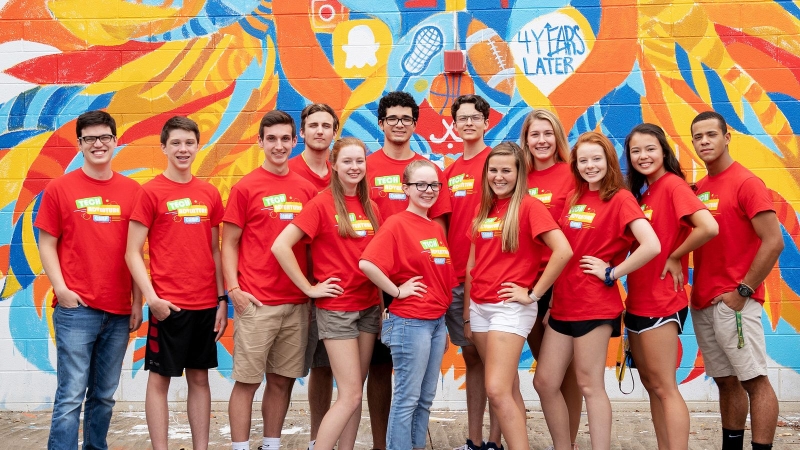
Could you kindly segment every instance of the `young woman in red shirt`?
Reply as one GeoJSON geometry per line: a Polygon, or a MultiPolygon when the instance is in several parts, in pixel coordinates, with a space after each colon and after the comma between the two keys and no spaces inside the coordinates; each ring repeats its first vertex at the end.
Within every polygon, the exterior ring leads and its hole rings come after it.
{"type": "Polygon", "coordinates": [[[527,154],[516,143],[504,142],[492,149],[484,165],[481,200],[470,234],[472,242],[467,267],[465,287],[465,335],[474,342],[484,363],[486,393],[510,450],[528,449],[525,406],[519,389],[518,364],[523,346],[537,317],[537,302],[551,286],[572,255],[568,242],[543,204],[529,196],[527,190],[527,154]],[[552,254],[541,276],[536,280],[545,249],[551,250],[552,254]]]}
{"type": "MultiPolygon", "coordinates": [[[[542,109],[533,109],[525,119],[522,126],[520,140],[522,148],[531,155],[531,168],[528,174],[528,194],[542,202],[547,208],[554,220],[558,221],[569,193],[574,187],[574,180],[567,162],[569,149],[565,131],[558,117],[552,112],[542,109]]],[[[574,448],[577,449],[575,442],[580,424],[582,404],[582,396],[578,387],[573,365],[569,365],[561,388],[569,413],[570,436],[574,448]]],[[[545,325],[542,320],[547,313],[552,296],[552,287],[542,297],[538,304],[537,318],[527,340],[534,358],[538,361],[540,348],[545,329],[545,325]]],[[[545,265],[540,265],[539,277],[545,265]]]]}
{"type": "Polygon", "coordinates": [[[409,200],[407,209],[388,218],[362,255],[359,267],[380,289],[394,297],[383,320],[381,339],[391,351],[394,370],[394,386],[387,435],[387,448],[402,450],[426,448],[429,411],[436,394],[442,360],[446,344],[446,329],[444,317],[451,303],[451,289],[457,284],[443,227],[428,217],[429,210],[435,203],[444,185],[439,181],[436,167],[428,160],[417,160],[408,164],[402,174],[403,190],[409,200]]]}
{"type": "Polygon", "coordinates": [[[316,299],[317,319],[320,338],[324,341],[338,389],[337,399],[323,419],[318,432],[315,446],[317,450],[353,449],[361,416],[363,382],[366,378],[373,347],[379,330],[381,313],[379,292],[372,282],[358,269],[359,258],[379,227],[380,218],[375,204],[369,198],[369,191],[366,181],[366,146],[359,139],[348,137],[339,140],[333,145],[331,186],[306,204],[302,211],[275,240],[272,250],[281,266],[294,283],[308,296],[316,299]],[[323,280],[312,286],[299,266],[291,247],[303,239],[309,239],[313,268],[313,279],[323,280]]]}
{"type": "Polygon", "coordinates": [[[687,280],[688,254],[718,234],[719,228],[712,215],[684,180],[684,175],[663,130],[656,125],[644,123],[635,127],[625,140],[625,154],[628,167],[628,184],[660,241],[661,253],[641,268],[628,275],[627,281],[628,291],[624,320],[632,354],[642,382],[649,395],[651,413],[659,449],[687,449],[690,426],[689,412],[676,384],[676,367],[678,355],[678,335],[682,332],[688,311],[688,298],[683,287],[687,280]]]}
{"type": "Polygon", "coordinates": [[[627,191],[613,144],[601,133],[589,132],[580,136],[570,155],[570,164],[575,184],[558,222],[575,253],[556,282],[533,385],[539,394],[546,421],[556,450],[571,450],[567,408],[560,390],[567,368],[572,361],[575,368],[578,384],[585,399],[591,436],[591,448],[599,450],[609,449],[611,440],[611,405],[605,390],[604,378],[606,357],[610,337],[620,335],[623,306],[617,279],[642,266],[661,251],[658,239],[632,194],[627,191]],[[639,247],[626,259],[633,240],[639,241],[639,247]]]}

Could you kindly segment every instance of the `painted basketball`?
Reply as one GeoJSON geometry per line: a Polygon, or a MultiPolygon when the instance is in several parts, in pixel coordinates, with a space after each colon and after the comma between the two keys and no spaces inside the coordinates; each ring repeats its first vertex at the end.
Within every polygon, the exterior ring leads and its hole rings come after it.
{"type": "Polygon", "coordinates": [[[494,29],[489,28],[480,21],[473,19],[468,26],[466,42],[467,56],[475,71],[488,86],[509,96],[513,95],[515,84],[515,73],[513,57],[509,46],[497,33],[494,29]]]}
{"type": "Polygon", "coordinates": [[[449,115],[450,108],[457,97],[461,95],[471,94],[475,93],[474,83],[469,75],[465,73],[459,74],[442,73],[436,76],[432,82],[429,93],[429,103],[436,112],[441,115],[449,115]]]}

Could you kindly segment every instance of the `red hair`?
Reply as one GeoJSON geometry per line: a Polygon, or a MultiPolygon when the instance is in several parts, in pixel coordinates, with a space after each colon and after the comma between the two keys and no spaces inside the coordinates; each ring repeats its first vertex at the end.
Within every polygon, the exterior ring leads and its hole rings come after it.
{"type": "Polygon", "coordinates": [[[625,188],[625,182],[620,167],[619,161],[614,146],[607,137],[600,133],[594,132],[586,132],[581,134],[572,149],[570,155],[570,167],[576,183],[574,193],[570,201],[570,205],[574,205],[577,200],[588,190],[588,184],[581,175],[577,167],[577,149],[584,144],[594,144],[598,145],[603,149],[606,160],[607,167],[607,171],[600,184],[599,193],[601,200],[606,201],[610,200],[619,190],[625,188]]]}

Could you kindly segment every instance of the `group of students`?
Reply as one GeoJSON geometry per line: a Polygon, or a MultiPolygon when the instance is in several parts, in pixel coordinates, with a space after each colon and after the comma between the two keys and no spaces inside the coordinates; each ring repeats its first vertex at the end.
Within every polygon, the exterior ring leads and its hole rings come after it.
{"type": "Polygon", "coordinates": [[[491,106],[477,94],[458,97],[450,110],[464,153],[443,171],[409,148],[420,110],[410,94],[392,91],[378,102],[378,123],[385,136],[384,147],[370,154],[362,140],[345,136],[331,145],[340,123],[334,111],[325,104],[311,104],[301,112],[302,155],[289,159],[297,140],[293,117],[279,110],[268,112],[259,123],[258,145],[264,150],[264,163],[233,186],[225,209],[217,188],[192,176],[191,167],[200,146],[199,128],[187,117],[168,119],[160,138],[168,169],[142,186],[110,170],[117,129],[109,114],[97,110],[79,116],[76,127],[84,167],[52,181],[45,190],[35,222],[44,268],[53,285],[59,376],[48,448],[74,448],[85,394],[84,448],[104,448],[128,333],[142,324],[142,295],[150,308],[144,368],[149,371],[145,408],[153,448],[166,449],[168,424],[167,392],[171,378],[187,373],[187,405],[194,449],[207,448],[210,410],[209,368],[217,367],[216,344],[227,326],[227,301],[235,311],[233,386],[229,406],[233,450],[249,449],[253,396],[266,377],[262,411],[264,427],[263,449],[277,449],[295,379],[310,373],[311,449],[353,449],[359,427],[364,380],[387,384],[394,368],[393,393],[369,402],[375,448],[420,449],[426,446],[429,411],[435,396],[447,337],[460,348],[466,364],[468,437],[462,450],[497,449],[502,435],[511,450],[529,448],[524,402],[519,387],[518,362],[526,340],[538,363],[533,382],[556,450],[574,449],[584,398],[593,449],[610,448],[612,409],[603,384],[608,341],[626,326],[634,359],[648,393],[659,449],[687,448],[690,416],[675,381],[678,339],[689,311],[687,261],[693,251],[695,265],[691,312],[707,372],[720,387],[724,449],[741,448],[749,395],[754,449],[770,449],[777,420],[777,401],[766,376],[766,353],[760,317],[764,280],[782,250],[779,227],[765,183],[730,158],[725,118],[714,112],[703,112],[692,121],[692,142],[710,174],[691,188],[663,131],[652,123],[636,126],[625,140],[626,180],[611,141],[599,132],[583,133],[570,151],[563,126],[552,112],[536,108],[524,119],[519,144],[508,141],[489,149],[484,141],[491,106]],[[483,439],[483,417],[488,397],[491,421],[488,439],[483,439]],[[618,280],[626,275],[628,295],[624,306],[618,280]],[[142,252],[147,240],[150,276],[142,252]],[[332,378],[338,395],[331,406],[332,378]]]}

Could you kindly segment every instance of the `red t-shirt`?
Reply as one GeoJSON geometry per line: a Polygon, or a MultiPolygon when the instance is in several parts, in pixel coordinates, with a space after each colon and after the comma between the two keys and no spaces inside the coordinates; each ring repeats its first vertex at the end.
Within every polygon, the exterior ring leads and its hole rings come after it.
{"type": "Polygon", "coordinates": [[[497,200],[486,220],[481,226],[477,235],[471,237],[471,229],[467,232],[475,246],[475,265],[471,270],[472,279],[470,293],[471,300],[480,303],[498,303],[504,300],[498,297],[498,290],[503,288],[502,283],[511,282],[529,289],[533,287],[537,275],[544,250],[546,246],[538,235],[558,228],[557,224],[547,212],[546,208],[540,201],[525,196],[519,210],[519,247],[515,253],[503,253],[502,248],[502,234],[503,220],[511,199],[497,200]]]}
{"type": "MultiPolygon", "coordinates": [[[[138,183],[115,172],[109,180],[96,180],[86,175],[82,169],[77,169],[50,182],[44,190],[34,224],[38,228],[58,238],[57,251],[62,274],[67,288],[75,292],[89,307],[115,314],[126,315],[131,314],[132,290],[132,279],[124,258],[126,247],[129,221],[135,196],[141,188],[138,183]]],[[[52,306],[57,305],[57,298],[53,298],[52,306]]]]}
{"type": "MultiPolygon", "coordinates": [[[[344,289],[344,293],[334,298],[319,298],[315,300],[316,306],[323,309],[338,311],[360,311],[379,304],[378,291],[374,284],[368,279],[358,267],[358,262],[364,249],[374,237],[374,228],[366,216],[357,196],[346,197],[346,205],[353,227],[361,236],[357,238],[339,236],[333,196],[331,190],[325,190],[307,203],[302,213],[291,222],[301,229],[310,239],[311,254],[313,263],[313,277],[321,282],[333,277],[342,280],[336,283],[344,289]]],[[[373,201],[373,207],[380,222],[380,215],[373,201]]]]}
{"type": "Polygon", "coordinates": [[[193,176],[189,183],[180,183],[170,180],[161,174],[143,185],[137,197],[131,219],[141,223],[149,228],[148,237],[150,264],[150,273],[154,289],[157,295],[183,309],[196,310],[212,308],[217,305],[217,287],[215,275],[215,265],[212,255],[211,229],[219,225],[224,214],[220,194],[214,186],[193,176]]]}
{"type": "MultiPolygon", "coordinates": [[[[414,160],[428,160],[415,152],[412,158],[405,160],[395,160],[388,157],[383,150],[379,150],[367,156],[367,176],[370,189],[370,197],[378,206],[381,215],[384,219],[407,209],[408,199],[402,188],[402,175],[406,166],[414,160]]],[[[451,212],[450,200],[449,196],[440,194],[436,202],[429,210],[429,218],[436,218],[451,212]]],[[[439,182],[446,186],[447,182],[442,171],[436,167],[439,182]]]]}
{"type": "Polygon", "coordinates": [[[572,248],[573,255],[554,285],[552,317],[558,320],[569,321],[577,321],[599,319],[612,319],[618,317],[623,309],[621,295],[616,283],[613,287],[607,287],[602,280],[592,274],[585,274],[578,261],[584,256],[594,256],[615,266],[623,261],[635,239],[628,226],[633,220],[644,218],[644,214],[630,191],[622,189],[606,202],[600,200],[599,191],[587,191],[572,207],[566,204],[560,218],[559,223],[572,248]]]}
{"type": "Polygon", "coordinates": [[[455,272],[459,283],[463,283],[465,279],[466,265],[469,257],[470,241],[467,236],[472,225],[476,209],[480,202],[482,187],[483,172],[485,161],[492,147],[487,147],[468,161],[461,157],[445,169],[444,173],[447,183],[452,209],[448,229],[448,239],[455,272]]]}
{"type": "MultiPolygon", "coordinates": [[[[532,171],[527,175],[528,191],[531,196],[541,201],[546,207],[556,222],[559,220],[559,216],[563,210],[567,197],[567,193],[574,189],[575,185],[569,164],[559,162],[548,168],[540,171],[532,171]]],[[[537,278],[540,277],[552,253],[549,248],[546,248],[537,278]]]]}
{"type": "Polygon", "coordinates": [[[330,162],[326,161],[328,172],[326,176],[322,177],[310,169],[302,154],[290,159],[288,163],[290,171],[299,175],[314,185],[317,192],[320,192],[329,187],[332,170],[330,162]]]}
{"type": "MultiPolygon", "coordinates": [[[[238,281],[241,289],[254,295],[258,300],[267,305],[298,304],[304,303],[309,300],[284,272],[271,251],[272,244],[281,231],[302,211],[305,204],[317,195],[317,190],[313,185],[298,174],[291,172],[284,176],[279,176],[259,167],[241,179],[231,190],[223,221],[234,224],[242,229],[242,233],[239,245],[238,266],[238,281]]],[[[292,248],[300,266],[304,271],[307,265],[306,244],[302,242],[292,248]]]]}
{"type": "MultiPolygon", "coordinates": [[[[761,179],[737,162],[717,175],[704,177],[696,185],[697,196],[707,207],[719,224],[719,234],[694,252],[694,266],[692,298],[692,307],[696,309],[706,308],[714,298],[723,293],[733,291],[743,279],[750,268],[761,242],[752,225],[751,219],[761,212],[774,210],[770,193],[761,179]]],[[[763,304],[765,296],[764,285],[751,286],[755,291],[752,298],[763,304]]]]}
{"type": "MultiPolygon", "coordinates": [[[[682,244],[691,231],[691,226],[686,217],[705,208],[685,181],[672,173],[667,173],[649,186],[639,203],[642,210],[659,238],[661,245],[661,253],[645,265],[627,276],[628,293],[626,303],[626,310],[636,315],[648,317],[666,317],[688,306],[688,299],[685,291],[675,292],[672,277],[668,273],[662,281],[660,276],[670,254],[682,244]]],[[[688,281],[688,254],[681,260],[684,279],[688,281]]],[[[634,242],[631,252],[638,248],[638,242],[634,242]]]]}
{"type": "Polygon", "coordinates": [[[445,314],[452,300],[451,290],[456,284],[450,255],[442,227],[436,223],[411,212],[404,211],[387,219],[378,232],[364,251],[361,258],[374,264],[398,286],[420,274],[423,278],[419,281],[428,286],[423,298],[415,296],[394,300],[389,307],[389,311],[400,317],[415,319],[437,319],[445,314]]]}

